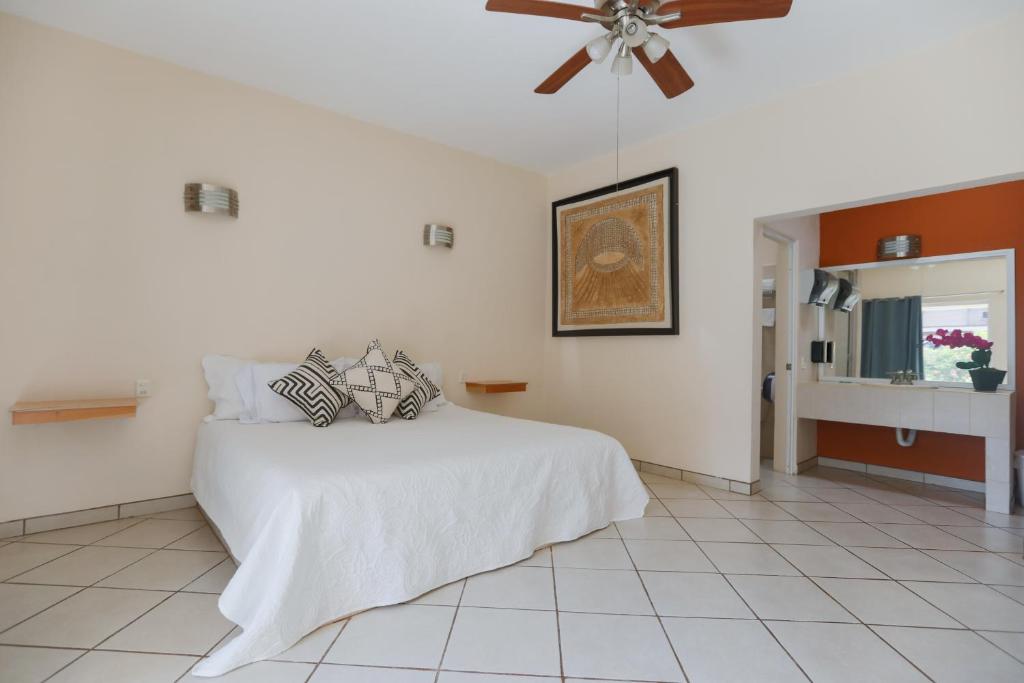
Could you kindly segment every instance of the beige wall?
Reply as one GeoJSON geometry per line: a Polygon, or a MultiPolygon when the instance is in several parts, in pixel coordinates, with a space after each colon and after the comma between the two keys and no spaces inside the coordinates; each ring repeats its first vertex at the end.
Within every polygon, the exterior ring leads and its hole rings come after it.
{"type": "Polygon", "coordinates": [[[472,407],[532,417],[541,416],[545,254],[548,248],[544,177],[527,172],[0,14],[0,286],[5,293],[0,338],[0,407],[22,400],[131,395],[136,377],[152,379],[155,395],[142,403],[137,419],[14,428],[0,421],[0,521],[187,492],[196,425],[209,408],[199,364],[203,353],[217,352],[262,359],[297,360],[317,344],[331,357],[360,354],[370,337],[379,336],[387,348],[406,347],[414,358],[443,362],[449,398],[472,407]],[[228,184],[240,191],[241,217],[235,221],[183,213],[183,183],[203,180],[228,184]],[[473,376],[522,378],[531,382],[527,394],[480,398],[467,396],[457,379],[462,370],[473,376]],[[455,250],[422,247],[422,225],[438,220],[456,229],[455,250]]]}
{"type": "MultiPolygon", "coordinates": [[[[758,440],[755,433],[760,335],[754,336],[758,290],[754,279],[754,219],[843,205],[1024,171],[1024,83],[1018,68],[1024,61],[1024,14],[1017,14],[998,24],[885,65],[782,97],[777,101],[694,129],[622,150],[622,175],[626,178],[672,166],[680,168],[680,288],[681,332],[679,337],[548,339],[545,352],[546,400],[549,419],[600,428],[620,439],[634,458],[748,482],[755,477],[758,440]]],[[[556,199],[613,182],[614,157],[608,156],[562,170],[549,178],[549,199],[556,199]]],[[[626,105],[624,127],[643,125],[626,105]]]]}

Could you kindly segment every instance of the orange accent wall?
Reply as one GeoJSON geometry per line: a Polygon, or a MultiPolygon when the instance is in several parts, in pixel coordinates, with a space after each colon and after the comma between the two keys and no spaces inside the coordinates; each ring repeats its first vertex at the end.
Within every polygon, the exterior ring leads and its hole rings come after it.
{"type": "MultiPolygon", "coordinates": [[[[821,214],[820,262],[823,267],[875,261],[877,240],[884,236],[909,233],[922,235],[922,256],[933,256],[1011,248],[1016,249],[1018,258],[1024,255],[1024,180],[826,213],[821,214]]],[[[920,433],[914,447],[902,448],[897,445],[892,429],[832,422],[818,422],[817,453],[823,456],[980,481],[984,481],[984,440],[980,438],[936,433],[920,433]]],[[[1018,262],[1016,270],[1016,291],[1017,387],[1024,386],[1024,268],[1018,262]]],[[[1024,401],[1017,401],[1018,433],[1024,433],[1024,401]]]]}

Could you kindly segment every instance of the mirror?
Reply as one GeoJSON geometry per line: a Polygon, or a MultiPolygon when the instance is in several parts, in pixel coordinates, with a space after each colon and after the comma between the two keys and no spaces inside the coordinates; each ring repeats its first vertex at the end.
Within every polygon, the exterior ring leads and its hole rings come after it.
{"type": "Polygon", "coordinates": [[[851,379],[862,381],[888,380],[891,372],[913,370],[921,382],[957,386],[971,386],[969,371],[955,367],[958,361],[970,361],[972,348],[937,346],[926,340],[941,330],[951,333],[957,329],[993,343],[991,367],[1009,370],[1004,384],[1012,385],[1014,361],[1013,250],[872,263],[823,269],[859,290],[860,300],[847,312],[835,309],[835,300],[819,310],[819,331],[822,337],[835,343],[834,362],[822,367],[822,378],[851,379]]]}

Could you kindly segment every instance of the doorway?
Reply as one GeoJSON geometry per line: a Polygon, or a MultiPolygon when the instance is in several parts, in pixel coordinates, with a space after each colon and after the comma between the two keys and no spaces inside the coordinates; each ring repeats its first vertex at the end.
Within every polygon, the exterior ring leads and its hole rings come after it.
{"type": "Polygon", "coordinates": [[[796,433],[796,422],[794,369],[796,364],[798,324],[797,285],[798,242],[794,238],[768,227],[762,227],[761,289],[762,373],[760,460],[777,472],[797,474],[796,433]]]}

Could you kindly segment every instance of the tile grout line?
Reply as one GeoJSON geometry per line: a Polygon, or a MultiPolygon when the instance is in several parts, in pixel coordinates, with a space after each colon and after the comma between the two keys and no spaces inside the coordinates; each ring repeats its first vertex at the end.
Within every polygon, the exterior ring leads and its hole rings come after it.
{"type": "MultiPolygon", "coordinates": [[[[754,618],[779,646],[783,652],[787,655],[797,668],[805,677],[809,681],[811,680],[803,668],[789,650],[782,644],[771,630],[764,623],[756,611],[752,609],[747,601],[736,589],[729,580],[727,575],[721,572],[718,567],[697,541],[693,541],[695,546],[701,553],[712,567],[716,570],[716,575],[721,576],[736,596],[745,606],[754,618]]],[[[761,538],[756,532],[750,530],[756,537],[761,538]]],[[[652,607],[657,614],[657,609],[654,605],[652,600],[652,607]]],[[[727,513],[732,514],[731,511],[723,507],[727,513]]],[[[643,577],[638,573],[643,584],[643,577]]],[[[682,523],[677,520],[676,520],[682,528],[682,523]]],[[[774,504],[771,500],[767,502],[774,504]]],[[[738,520],[741,524],[743,520],[738,520]]],[[[686,532],[688,536],[690,532],[686,532]]],[[[660,498],[657,499],[661,502],[660,498]]]]}
{"type": "MultiPolygon", "coordinates": [[[[172,540],[162,548],[157,548],[153,549],[147,548],[133,548],[138,549],[152,550],[150,552],[107,575],[102,577],[95,582],[87,586],[82,587],[72,586],[62,586],[81,589],[38,612],[30,617],[15,624],[0,632],[0,634],[4,633],[16,627],[22,623],[41,614],[76,595],[78,595],[89,589],[98,587],[97,584],[155,554],[168,545],[170,545],[193,533],[199,529],[194,529],[172,540]]],[[[73,664],[89,653],[97,650],[100,645],[138,620],[160,605],[164,603],[180,591],[175,591],[171,592],[152,589],[152,592],[167,592],[166,597],[123,626],[112,633],[102,638],[98,644],[83,650],[80,656],[69,662],[59,669],[45,678],[43,683],[51,679],[59,673],[73,664]]],[[[97,540],[87,545],[78,546],[75,550],[43,563],[16,576],[19,576],[51,562],[62,557],[66,557],[77,551],[87,547],[112,547],[110,546],[96,546],[95,544],[102,540],[128,529],[136,527],[153,518],[150,517],[141,517],[138,522],[129,525],[97,540]]],[[[16,585],[49,585],[47,584],[13,584],[16,585]]],[[[193,655],[177,655],[180,656],[195,656],[193,655]]],[[[54,647],[52,646],[39,646],[42,647],[54,647]]],[[[115,520],[105,520],[109,522],[115,520]]],[[[111,652],[117,650],[107,650],[111,652]]],[[[168,653],[158,653],[162,655],[168,653]]],[[[57,648],[61,650],[66,648],[57,648]]],[[[74,650],[79,648],[70,648],[74,650]]],[[[133,590],[131,589],[122,589],[125,590],[133,590]]]]}
{"type": "MultiPolygon", "coordinates": [[[[50,680],[59,673],[90,653],[97,650],[100,645],[116,635],[168,600],[179,591],[169,592],[164,598],[120,628],[119,628],[112,633],[102,638],[96,645],[92,646],[79,657],[74,660],[45,678],[42,683],[50,680]]],[[[155,554],[163,548],[155,548],[151,552],[107,575],[79,591],[76,595],[85,591],[91,588],[97,587],[97,584],[155,554]]],[[[128,529],[136,527],[151,518],[146,517],[141,519],[138,523],[130,525],[114,533],[119,533],[128,529]]],[[[172,544],[197,530],[195,528],[187,533],[171,541],[167,545],[172,544]]],[[[91,544],[82,547],[106,547],[91,544]]],[[[112,534],[103,538],[109,538],[112,534]]],[[[104,539],[98,539],[95,543],[104,539]]],[[[191,656],[189,655],[179,655],[182,656],[191,656]]]]}
{"type": "MultiPolygon", "coordinates": [[[[939,612],[949,618],[954,622],[961,625],[963,629],[943,629],[946,630],[954,630],[958,632],[964,632],[971,633],[989,643],[1009,655],[1015,660],[1024,662],[1005,650],[997,644],[984,637],[982,634],[968,626],[915,591],[903,585],[903,583],[870,562],[864,558],[857,556],[863,561],[899,585],[905,590],[909,590],[913,595],[939,612]]],[[[899,542],[904,544],[907,548],[896,548],[901,549],[913,550],[934,560],[971,580],[974,583],[961,583],[961,585],[983,585],[992,590],[991,585],[985,584],[971,577],[964,574],[958,569],[927,553],[923,552],[925,549],[917,548],[908,544],[877,526],[880,522],[871,523],[865,520],[864,523],[876,530],[890,537],[899,542]]],[[[891,626],[899,628],[920,628],[925,629],[937,627],[908,627],[879,624],[875,625],[864,622],[856,615],[851,613],[851,615],[867,628],[878,638],[924,675],[927,676],[919,667],[878,633],[873,626],[891,626]]],[[[991,554],[997,554],[985,548],[979,547],[974,544],[944,530],[937,525],[932,524],[924,520],[919,520],[921,524],[910,524],[910,526],[925,526],[936,529],[953,537],[963,541],[978,548],[979,551],[991,554]]],[[[843,607],[841,603],[823,586],[813,579],[816,577],[806,577],[811,579],[813,583],[841,607],[843,607]]],[[[913,516],[894,507],[886,503],[872,499],[879,505],[911,517],[913,516]]],[[[836,544],[849,552],[849,547],[864,547],[862,546],[846,546],[842,544],[836,544]]],[[[949,509],[949,507],[936,504],[931,505],[945,509],[949,509]]],[[[971,528],[985,528],[991,526],[986,523],[981,527],[968,527],[971,528]]],[[[935,582],[938,583],[954,583],[952,582],[935,582]]],[[[969,550],[963,552],[979,552],[969,550]]]]}
{"type": "Polygon", "coordinates": [[[983,634],[986,632],[995,632],[988,630],[982,631],[971,631],[990,644],[1022,664],[1024,664],[1024,656],[1020,656],[1006,649],[998,643],[988,638],[983,634]]]}
{"type": "MultiPolygon", "coordinates": [[[[790,651],[782,644],[774,633],[764,622],[743,596],[739,592],[728,578],[728,576],[719,570],[718,566],[704,550],[697,541],[693,541],[695,546],[716,571],[717,575],[722,577],[726,583],[736,596],[745,606],[753,617],[772,638],[789,658],[809,682],[810,677],[790,651]]],[[[751,530],[755,537],[762,538],[757,533],[751,530]]],[[[654,608],[652,600],[652,607],[657,614],[657,608],[654,608]]],[[[643,584],[643,578],[640,574],[641,581],[643,584]]],[[[732,514],[728,509],[724,509],[729,513],[732,514]]],[[[767,502],[774,504],[771,500],[767,502]]],[[[743,520],[738,520],[741,524],[743,520]]],[[[677,521],[682,526],[683,525],[677,521]]]]}
{"type": "MultiPolygon", "coordinates": [[[[560,619],[558,601],[558,593],[555,563],[554,558],[553,545],[549,545],[547,549],[551,566],[552,588],[556,626],[556,636],[559,660],[560,680],[564,683],[565,679],[565,667],[560,626],[560,619]]],[[[619,533],[617,526],[616,527],[616,533],[619,533]]]]}
{"type": "MultiPolygon", "coordinates": [[[[13,585],[30,585],[51,586],[67,588],[79,588],[75,592],[4,629],[0,630],[0,637],[4,633],[35,617],[93,586],[70,586],[63,584],[41,584],[23,583],[14,581],[17,577],[46,565],[54,561],[68,556],[86,547],[90,547],[90,545],[79,545],[73,550],[51,559],[5,580],[2,583],[13,585]]],[[[118,533],[128,528],[136,526],[138,522],[112,533],[118,533]]],[[[110,576],[99,579],[101,581],[110,576]]],[[[109,535],[102,538],[98,540],[109,537],[109,535]]]]}
{"type": "MultiPolygon", "coordinates": [[[[184,588],[201,577],[197,576],[184,584],[181,588],[171,591],[162,591],[158,589],[149,589],[155,592],[168,592],[167,596],[120,628],[111,633],[90,649],[90,651],[110,651],[133,652],[138,651],[126,651],[107,649],[100,647],[106,642],[134,624],[151,612],[167,602],[177,595],[183,592],[184,588]]],[[[105,577],[96,582],[97,584],[139,562],[165,549],[201,529],[208,524],[204,521],[200,526],[172,540],[164,546],[156,549],[151,553],[105,577]]],[[[172,653],[180,656],[199,657],[186,670],[183,676],[189,674],[195,665],[207,655],[197,655],[190,653],[172,653]]],[[[235,627],[231,627],[228,632],[214,643],[207,651],[208,653],[227,637],[235,627]]],[[[223,562],[217,564],[199,576],[204,575],[223,562]]],[[[187,521],[185,520],[166,520],[170,521],[187,521]]],[[[123,590],[138,590],[127,588],[123,590]]],[[[152,653],[156,654],[169,654],[167,653],[152,653]]],[[[152,516],[145,519],[154,519],[152,516]]],[[[131,528],[138,525],[131,525],[131,528]]]]}
{"type": "Polygon", "coordinates": [[[461,605],[462,600],[470,577],[467,577],[462,580],[462,585],[449,628],[448,632],[435,672],[434,679],[435,683],[439,680],[440,674],[451,638],[461,605]]]}
{"type": "Polygon", "coordinates": [[[318,660],[314,665],[308,676],[305,680],[305,683],[309,683],[313,677],[323,664],[326,657],[336,644],[342,633],[346,630],[352,617],[345,617],[337,633],[331,640],[331,641],[320,656],[318,660]]]}
{"type": "MultiPolygon", "coordinates": [[[[897,654],[900,658],[907,662],[912,668],[918,671],[927,678],[932,681],[919,667],[901,652],[894,647],[887,641],[879,636],[864,623],[860,618],[845,607],[832,595],[809,576],[799,567],[792,563],[774,547],[770,544],[764,544],[770,548],[785,562],[800,574],[801,577],[808,581],[836,604],[837,607],[854,619],[860,625],[866,628],[878,638],[887,647],[897,654]]],[[[810,677],[796,659],[783,644],[755,610],[754,611],[735,587],[727,574],[721,571],[711,558],[706,554],[698,542],[694,541],[695,545],[704,553],[706,558],[719,572],[737,594],[747,607],[762,625],[772,636],[775,640],[790,657],[802,672],[810,679],[810,677]]],[[[843,548],[848,553],[850,552],[843,546],[837,543],[837,547],[843,548]]],[[[884,575],[889,576],[884,572],[877,570],[884,575]]],[[[834,507],[831,503],[824,503],[834,507]]],[[[821,622],[809,622],[812,623],[823,623],[821,622]]],[[[754,536],[759,536],[754,532],[754,536]]]]}
{"type": "MultiPolygon", "coordinates": [[[[881,640],[894,651],[924,675],[926,675],[916,665],[883,638],[876,633],[871,627],[858,616],[848,609],[834,596],[830,593],[826,587],[821,585],[815,578],[831,578],[829,577],[812,577],[805,574],[799,567],[794,567],[799,571],[816,586],[840,607],[854,618],[857,619],[860,624],[868,628],[881,640]]],[[[953,621],[959,624],[969,631],[971,629],[957,619],[929,601],[925,599],[914,591],[909,589],[900,582],[880,568],[872,564],[864,558],[850,552],[849,547],[837,542],[832,539],[828,539],[833,541],[836,545],[835,547],[841,548],[848,553],[854,556],[886,577],[886,580],[894,581],[896,583],[906,590],[910,590],[912,594],[918,597],[941,613],[948,617],[953,621]]],[[[901,540],[886,533],[883,529],[878,529],[875,525],[868,522],[862,522],[882,533],[903,544],[901,540]]],[[[808,524],[808,527],[818,532],[818,530],[808,524]]],[[[908,544],[907,549],[912,549],[908,544]]],[[[918,549],[913,549],[919,552],[922,552],[918,549]]],[[[886,505],[883,503],[878,503],[881,505],[886,505]]],[[[834,577],[840,579],[844,577],[834,577]]],[[[859,546],[849,546],[852,547],[861,547],[859,546]]],[[[966,578],[972,578],[971,576],[966,578]]],[[[951,567],[951,569],[955,569],[951,567]]]]}
{"type": "Polygon", "coordinates": [[[622,545],[645,594],[652,611],[653,615],[657,621],[669,648],[685,681],[689,683],[690,679],[686,672],[685,668],[672,640],[669,636],[666,628],[658,611],[654,605],[647,588],[632,556],[624,540],[620,538],[619,540],[622,545]]]}
{"type": "MultiPolygon", "coordinates": [[[[910,660],[911,659],[901,652],[895,647],[885,639],[883,638],[876,632],[857,615],[850,610],[845,607],[836,597],[829,593],[827,589],[819,584],[813,577],[809,576],[801,569],[795,565],[793,565],[796,570],[800,572],[801,576],[807,580],[813,585],[831,600],[842,610],[848,614],[855,619],[858,624],[865,628],[877,638],[881,642],[892,651],[896,653],[902,660],[906,662],[915,670],[922,674],[926,679],[931,680],[935,680],[928,676],[925,672],[919,668],[917,664],[910,660]]],[[[871,566],[878,571],[884,576],[888,576],[891,580],[893,578],[888,574],[877,567],[875,567],[858,556],[858,559],[860,559],[870,566],[871,566]]],[[[841,544],[837,544],[837,546],[843,549],[846,553],[852,554],[846,547],[841,544]]],[[[826,503],[838,510],[840,509],[836,507],[830,503],[826,503]]],[[[953,619],[954,622],[961,623],[957,620],[953,619]]],[[[781,641],[778,641],[778,638],[776,638],[781,647],[781,641]]],[[[868,525],[875,529],[874,525],[868,525]]],[[[942,613],[945,614],[942,610],[938,610],[942,613]]],[[[774,547],[773,549],[778,553],[778,552],[774,547]]],[[[878,530],[883,533],[885,531],[878,530]]],[[[733,582],[729,581],[730,585],[733,582]]],[[[898,585],[903,585],[897,582],[898,585]]],[[[728,582],[728,575],[726,579],[728,582]]],[[[771,632],[770,628],[767,629],[771,632]]],[[[768,547],[771,547],[770,543],[768,547]]],[[[894,540],[899,540],[898,538],[894,540]]],[[[902,587],[905,589],[907,587],[902,587]]],[[[773,632],[773,636],[775,635],[773,632]]],[[[935,607],[934,605],[931,606],[935,607]]]]}

